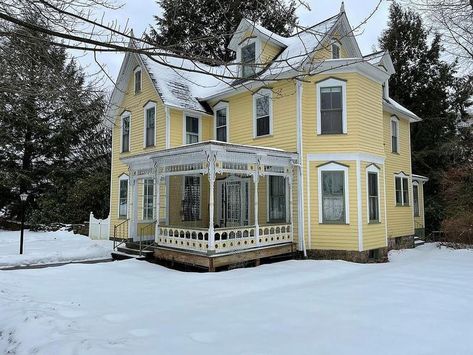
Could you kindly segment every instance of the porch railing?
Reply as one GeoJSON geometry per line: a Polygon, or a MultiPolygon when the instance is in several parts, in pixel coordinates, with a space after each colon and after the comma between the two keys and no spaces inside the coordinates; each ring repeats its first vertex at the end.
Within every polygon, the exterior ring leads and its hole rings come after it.
{"type": "Polygon", "coordinates": [[[145,237],[147,237],[154,234],[155,229],[156,221],[155,221],[145,224],[140,227],[139,238],[139,254],[141,257],[144,250],[149,250],[154,244],[154,240],[150,243],[148,243],[147,240],[145,245],[145,237]]]}
{"type": "MultiPolygon", "coordinates": [[[[255,226],[243,226],[220,228],[215,228],[214,232],[215,240],[215,253],[222,253],[286,243],[293,241],[291,228],[291,224],[275,224],[271,225],[260,226],[258,239],[256,239],[256,230],[255,226]]],[[[190,228],[174,226],[159,226],[158,245],[187,250],[202,252],[208,251],[208,228],[190,228]]]]}

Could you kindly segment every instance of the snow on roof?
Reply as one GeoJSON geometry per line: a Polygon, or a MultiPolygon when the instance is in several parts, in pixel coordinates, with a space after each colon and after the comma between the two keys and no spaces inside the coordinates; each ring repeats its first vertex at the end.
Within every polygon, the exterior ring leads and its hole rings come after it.
{"type": "Polygon", "coordinates": [[[414,113],[403,106],[391,98],[385,98],[384,101],[385,108],[387,108],[389,113],[390,112],[395,114],[399,114],[405,116],[415,122],[423,120],[414,113]]]}

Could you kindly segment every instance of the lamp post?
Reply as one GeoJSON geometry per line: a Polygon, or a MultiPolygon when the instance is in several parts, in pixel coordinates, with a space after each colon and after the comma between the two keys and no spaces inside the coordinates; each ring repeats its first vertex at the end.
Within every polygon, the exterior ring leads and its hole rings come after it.
{"type": "Polygon", "coordinates": [[[23,249],[24,231],[25,213],[25,209],[26,201],[28,197],[28,193],[24,193],[26,192],[20,194],[21,204],[22,211],[21,212],[21,225],[20,244],[20,255],[23,254],[23,249]]]}

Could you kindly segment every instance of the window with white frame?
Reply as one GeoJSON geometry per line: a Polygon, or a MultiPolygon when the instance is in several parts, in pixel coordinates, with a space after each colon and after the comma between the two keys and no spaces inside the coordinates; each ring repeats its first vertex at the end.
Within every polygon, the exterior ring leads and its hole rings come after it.
{"type": "Polygon", "coordinates": [[[368,214],[369,222],[380,222],[379,203],[379,188],[378,171],[374,169],[371,170],[368,170],[367,175],[367,182],[368,190],[367,188],[368,198],[368,214]]]}
{"type": "Polygon", "coordinates": [[[127,218],[128,208],[128,176],[124,175],[122,175],[119,179],[119,201],[118,212],[119,218],[127,218]]]}
{"type": "Polygon", "coordinates": [[[134,71],[134,90],[135,94],[140,93],[142,89],[142,72],[140,67],[137,67],[134,71]]]}
{"type": "Polygon", "coordinates": [[[130,114],[127,112],[122,114],[121,119],[121,152],[129,152],[130,150],[130,128],[131,118],[130,114]]]}
{"type": "Polygon", "coordinates": [[[258,137],[272,134],[272,91],[269,89],[262,89],[253,95],[254,117],[254,136],[258,137]]]}
{"type": "Polygon", "coordinates": [[[154,179],[144,179],[143,184],[143,220],[153,220],[154,218],[154,179]]]}
{"type": "Polygon", "coordinates": [[[154,102],[150,102],[145,106],[144,115],[145,119],[144,126],[144,133],[145,147],[155,146],[155,138],[156,116],[156,105],[154,102]]]}
{"type": "Polygon", "coordinates": [[[185,118],[185,140],[186,144],[190,144],[199,142],[200,133],[199,130],[199,118],[188,115],[186,115],[185,118]]]}
{"type": "Polygon", "coordinates": [[[227,142],[229,138],[228,135],[228,103],[220,103],[214,107],[215,117],[214,116],[215,125],[215,139],[218,141],[227,142]]]}
{"type": "Polygon", "coordinates": [[[269,213],[269,222],[282,222],[286,220],[286,182],[284,176],[268,176],[268,197],[269,207],[268,205],[269,213]]]}
{"type": "Polygon", "coordinates": [[[409,204],[409,180],[407,176],[403,174],[398,174],[400,175],[395,175],[395,187],[396,205],[399,206],[408,206],[409,204]]]}
{"type": "Polygon", "coordinates": [[[340,57],[340,45],[336,43],[332,43],[331,48],[332,55],[332,59],[339,59],[340,57]]]}
{"type": "Polygon", "coordinates": [[[340,134],[347,133],[346,92],[346,81],[333,78],[329,78],[316,84],[317,96],[317,134],[340,134]]]}
{"type": "Polygon", "coordinates": [[[241,47],[241,59],[242,77],[246,78],[254,76],[256,72],[256,43],[254,42],[241,47]]]}
{"type": "Polygon", "coordinates": [[[419,197],[419,187],[418,183],[414,182],[413,185],[413,199],[414,215],[415,217],[419,217],[420,216],[419,197]]]}
{"type": "Polygon", "coordinates": [[[334,162],[319,166],[318,171],[318,183],[319,213],[319,223],[336,224],[349,224],[349,212],[346,206],[349,206],[348,195],[348,167],[344,165],[334,162]]]}
{"type": "Polygon", "coordinates": [[[200,176],[184,176],[184,185],[182,205],[182,217],[183,221],[196,221],[200,219],[200,209],[201,187],[200,176]]]}
{"type": "Polygon", "coordinates": [[[392,152],[395,153],[399,153],[399,120],[396,116],[392,116],[391,119],[391,142],[392,152]]]}

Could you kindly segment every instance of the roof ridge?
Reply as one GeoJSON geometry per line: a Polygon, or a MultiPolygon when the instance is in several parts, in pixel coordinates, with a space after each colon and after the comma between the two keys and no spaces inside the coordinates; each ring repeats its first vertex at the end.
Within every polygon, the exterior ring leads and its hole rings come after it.
{"type": "Polygon", "coordinates": [[[291,38],[300,34],[306,32],[311,29],[322,24],[331,20],[332,20],[337,17],[341,17],[342,13],[338,13],[320,22],[310,26],[305,29],[295,33],[285,38],[291,38]]]}

